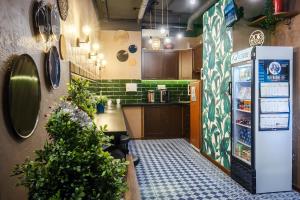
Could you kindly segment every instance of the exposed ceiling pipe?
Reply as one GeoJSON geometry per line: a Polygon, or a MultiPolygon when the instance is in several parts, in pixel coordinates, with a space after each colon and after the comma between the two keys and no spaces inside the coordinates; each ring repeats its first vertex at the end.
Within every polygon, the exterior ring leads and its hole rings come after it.
{"type": "Polygon", "coordinates": [[[207,2],[202,6],[194,13],[189,17],[187,25],[187,31],[192,31],[193,29],[193,25],[195,20],[200,16],[212,6],[219,1],[217,0],[207,0],[209,1],[205,1],[207,2]]]}
{"type": "Polygon", "coordinates": [[[140,7],[138,17],[138,23],[139,23],[141,22],[143,18],[147,8],[150,2],[150,0],[143,0],[140,7]]]}

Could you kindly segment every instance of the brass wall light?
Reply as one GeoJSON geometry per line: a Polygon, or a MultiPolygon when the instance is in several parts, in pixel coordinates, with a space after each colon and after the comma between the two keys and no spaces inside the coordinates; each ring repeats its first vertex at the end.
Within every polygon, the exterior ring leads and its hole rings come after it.
{"type": "Polygon", "coordinates": [[[90,26],[86,25],[82,27],[82,31],[85,36],[85,39],[83,40],[84,41],[80,40],[79,36],[76,40],[76,46],[79,47],[82,45],[80,44],[89,43],[90,39],[90,36],[91,30],[90,26]]]}

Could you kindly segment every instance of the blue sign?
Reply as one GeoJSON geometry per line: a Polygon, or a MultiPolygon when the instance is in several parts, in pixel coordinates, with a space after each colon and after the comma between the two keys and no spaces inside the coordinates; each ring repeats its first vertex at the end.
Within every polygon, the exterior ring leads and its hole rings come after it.
{"type": "Polygon", "coordinates": [[[261,83],[264,82],[289,82],[289,69],[290,61],[288,60],[259,60],[259,80],[261,83]]]}
{"type": "Polygon", "coordinates": [[[233,0],[231,0],[226,6],[224,10],[225,20],[227,28],[228,27],[233,25],[233,24],[237,19],[237,17],[235,5],[233,0]]]}

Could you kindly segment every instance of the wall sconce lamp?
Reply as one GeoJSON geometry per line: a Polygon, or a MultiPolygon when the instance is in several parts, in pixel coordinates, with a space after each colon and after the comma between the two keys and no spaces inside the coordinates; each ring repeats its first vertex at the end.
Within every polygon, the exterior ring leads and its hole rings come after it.
{"type": "Polygon", "coordinates": [[[99,71],[100,70],[106,67],[107,63],[107,61],[103,59],[99,59],[98,57],[98,60],[96,62],[96,66],[99,67],[99,71]]]}
{"type": "Polygon", "coordinates": [[[76,46],[79,47],[81,47],[79,46],[83,43],[88,43],[90,41],[90,37],[89,36],[91,32],[91,30],[90,26],[86,25],[82,27],[82,31],[83,33],[86,37],[84,41],[81,41],[80,38],[77,38],[76,41],[76,46]]]}
{"type": "Polygon", "coordinates": [[[92,50],[97,52],[100,48],[100,47],[99,43],[94,43],[92,46],[92,50]]]}
{"type": "Polygon", "coordinates": [[[96,62],[97,58],[97,53],[92,53],[91,51],[88,55],[88,59],[95,60],[96,62]]]}

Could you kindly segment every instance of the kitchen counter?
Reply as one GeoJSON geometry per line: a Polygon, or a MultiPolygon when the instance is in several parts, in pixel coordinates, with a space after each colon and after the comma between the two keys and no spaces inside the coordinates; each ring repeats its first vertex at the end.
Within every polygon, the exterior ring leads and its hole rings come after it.
{"type": "Polygon", "coordinates": [[[107,131],[104,132],[107,133],[112,133],[110,134],[117,133],[126,133],[127,131],[123,112],[121,106],[113,106],[109,107],[105,107],[105,111],[104,113],[96,114],[95,117],[94,121],[98,127],[102,126],[107,125],[107,131]]]}
{"type": "Polygon", "coordinates": [[[122,106],[155,106],[160,105],[158,106],[171,105],[179,105],[190,104],[190,101],[177,101],[179,102],[174,102],[162,103],[158,102],[150,103],[146,102],[138,103],[130,103],[122,104],[122,106]]]}

